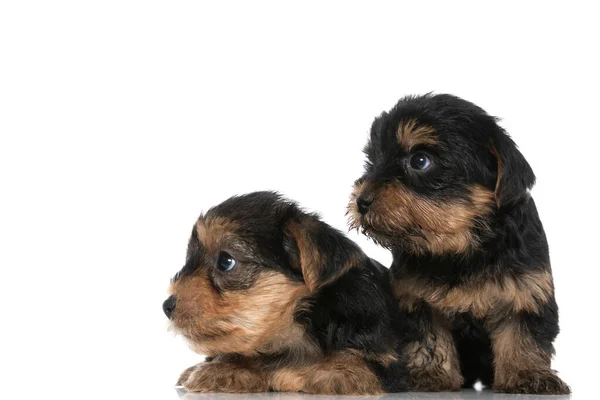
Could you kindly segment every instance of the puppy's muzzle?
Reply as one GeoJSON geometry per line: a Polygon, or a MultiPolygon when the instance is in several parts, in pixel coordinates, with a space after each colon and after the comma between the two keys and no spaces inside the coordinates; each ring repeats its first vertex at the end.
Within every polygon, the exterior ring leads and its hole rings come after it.
{"type": "Polygon", "coordinates": [[[360,213],[364,215],[368,212],[369,208],[373,202],[374,198],[372,194],[368,194],[364,195],[365,194],[361,195],[356,198],[356,202],[357,208],[359,212],[360,213]]]}
{"type": "Polygon", "coordinates": [[[170,319],[172,314],[175,309],[176,305],[176,297],[172,294],[163,304],[163,310],[166,316],[170,319]]]}

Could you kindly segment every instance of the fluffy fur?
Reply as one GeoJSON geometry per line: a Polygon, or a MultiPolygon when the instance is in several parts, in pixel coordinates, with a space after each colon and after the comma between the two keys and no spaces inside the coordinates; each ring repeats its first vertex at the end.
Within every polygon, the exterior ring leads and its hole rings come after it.
{"type": "Polygon", "coordinates": [[[364,176],[357,180],[349,207],[350,224],[393,252],[393,286],[402,309],[410,312],[420,328],[420,339],[405,352],[411,375],[411,387],[416,390],[457,390],[462,386],[472,386],[477,379],[501,393],[564,394],[571,390],[551,369],[551,358],[554,353],[553,341],[558,333],[558,309],[555,300],[548,248],[544,230],[529,191],[536,179],[533,171],[510,137],[497,123],[496,119],[474,104],[450,95],[426,95],[402,98],[389,112],[384,112],[374,121],[365,151],[367,160],[364,176]]]}
{"type": "Polygon", "coordinates": [[[406,390],[407,371],[402,349],[417,339],[409,337],[393,295],[389,270],[368,257],[344,235],[321,221],[316,215],[303,212],[296,204],[270,192],[257,192],[232,198],[211,209],[197,220],[189,242],[186,265],[172,279],[169,298],[163,306],[174,330],[184,336],[195,351],[209,356],[208,362],[200,363],[183,372],[178,383],[193,392],[245,392],[286,391],[319,394],[374,394],[406,390]]]}

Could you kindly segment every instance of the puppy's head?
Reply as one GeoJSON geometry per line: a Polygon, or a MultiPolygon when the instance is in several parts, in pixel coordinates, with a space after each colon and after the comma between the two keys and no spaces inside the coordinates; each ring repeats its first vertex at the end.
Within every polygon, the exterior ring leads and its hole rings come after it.
{"type": "Polygon", "coordinates": [[[511,206],[526,197],[535,180],[533,171],[514,143],[492,116],[474,104],[450,95],[427,95],[402,98],[391,111],[382,113],[373,123],[369,140],[364,150],[367,157],[364,175],[356,181],[348,208],[351,227],[359,229],[379,243],[389,248],[402,249],[421,254],[465,253],[478,246],[482,234],[488,227],[489,218],[497,209],[511,206]]]}
{"type": "Polygon", "coordinates": [[[171,295],[162,307],[171,321],[172,328],[187,338],[196,352],[209,355],[224,353],[250,354],[269,343],[282,330],[293,323],[294,313],[303,300],[321,287],[330,283],[343,273],[355,249],[339,249],[337,235],[341,234],[321,222],[315,215],[304,213],[293,203],[272,192],[257,192],[232,198],[211,209],[196,221],[188,246],[186,264],[172,280],[169,291],[171,295]]]}

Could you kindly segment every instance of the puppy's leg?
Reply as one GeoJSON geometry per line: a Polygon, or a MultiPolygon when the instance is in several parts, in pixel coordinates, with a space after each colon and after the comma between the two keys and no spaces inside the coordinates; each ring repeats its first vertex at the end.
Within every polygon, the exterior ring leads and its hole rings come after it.
{"type": "Polygon", "coordinates": [[[551,368],[551,358],[554,352],[552,342],[558,331],[556,307],[554,302],[554,309],[551,304],[544,306],[545,310],[539,314],[519,313],[510,314],[502,319],[491,322],[491,335],[494,358],[495,375],[494,380],[494,388],[495,392],[530,394],[570,394],[570,388],[556,374],[551,368]]]}
{"type": "Polygon", "coordinates": [[[346,352],[326,357],[309,365],[294,367],[286,367],[273,372],[271,379],[271,386],[275,391],[302,392],[313,394],[344,395],[372,395],[384,393],[378,378],[368,366],[364,358],[356,354],[346,352]]]}
{"type": "Polygon", "coordinates": [[[184,382],[186,382],[192,372],[196,369],[200,367],[203,363],[201,363],[190,367],[183,371],[177,381],[176,386],[183,386],[184,382]]]}
{"type": "Polygon", "coordinates": [[[413,319],[420,332],[419,340],[408,344],[404,352],[407,362],[407,366],[410,376],[410,389],[414,391],[456,391],[460,390],[464,380],[460,372],[460,367],[457,352],[449,325],[442,316],[437,314],[428,305],[420,304],[411,311],[408,317],[413,319]]]}
{"type": "Polygon", "coordinates": [[[182,386],[183,384],[188,378],[192,371],[193,371],[198,368],[202,365],[213,360],[213,357],[206,357],[204,362],[195,365],[190,367],[183,371],[177,381],[176,386],[182,386]]]}
{"type": "Polygon", "coordinates": [[[189,392],[225,392],[234,393],[265,392],[269,390],[268,381],[267,376],[261,371],[242,361],[236,360],[221,360],[215,359],[214,361],[201,363],[189,368],[183,372],[178,382],[179,385],[183,385],[189,392]]]}

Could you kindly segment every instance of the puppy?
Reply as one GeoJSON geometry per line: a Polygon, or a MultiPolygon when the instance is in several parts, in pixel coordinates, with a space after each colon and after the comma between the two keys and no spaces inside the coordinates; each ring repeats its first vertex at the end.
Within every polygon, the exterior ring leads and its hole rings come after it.
{"type": "Polygon", "coordinates": [[[207,362],[198,364],[183,372],[177,383],[194,392],[254,392],[277,391],[354,395],[402,391],[406,389],[407,371],[398,350],[417,338],[399,334],[405,331],[392,290],[389,270],[368,257],[344,235],[321,221],[316,215],[303,212],[296,204],[270,192],[257,192],[230,199],[211,209],[197,220],[189,241],[185,266],[173,277],[169,290],[171,295],[164,303],[163,308],[174,330],[186,338],[194,351],[208,356],[207,362]]]}
{"type": "Polygon", "coordinates": [[[474,104],[450,95],[426,95],[402,98],[393,109],[375,119],[365,150],[367,161],[364,175],[356,181],[349,206],[350,224],[393,252],[393,286],[401,307],[420,321],[421,337],[405,352],[413,389],[430,391],[457,390],[464,384],[469,387],[477,380],[492,386],[497,393],[566,394],[571,390],[551,369],[551,358],[554,353],[553,342],[559,331],[558,316],[546,237],[529,190],[536,180],[533,171],[514,143],[493,117],[474,104]]]}

